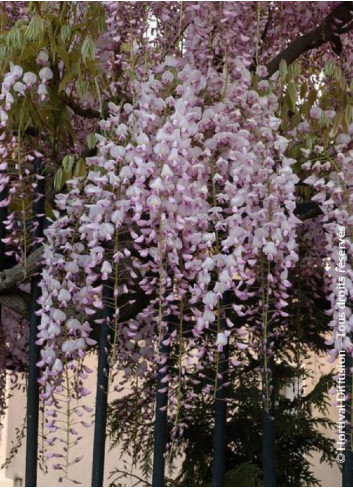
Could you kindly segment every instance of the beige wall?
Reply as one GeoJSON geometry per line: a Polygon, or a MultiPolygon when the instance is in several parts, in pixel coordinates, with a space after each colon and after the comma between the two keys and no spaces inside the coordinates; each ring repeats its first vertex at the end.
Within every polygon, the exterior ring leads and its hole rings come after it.
{"type": "MultiPolygon", "coordinates": [[[[7,449],[9,444],[8,435],[9,433],[7,420],[8,416],[5,417],[7,418],[3,420],[3,425],[0,429],[0,466],[6,458],[7,454],[7,449]]],[[[7,471],[4,467],[4,469],[0,469],[0,487],[12,487],[14,484],[14,479],[7,477],[7,471]]],[[[6,398],[8,393],[6,388],[5,394],[6,398]]]]}
{"type": "MultiPolygon", "coordinates": [[[[1,440],[0,451],[0,466],[6,456],[8,456],[11,444],[16,438],[15,430],[22,422],[25,416],[25,412],[26,398],[24,393],[20,392],[16,392],[10,400],[3,428],[0,431],[1,440]]],[[[93,424],[91,428],[75,427],[84,437],[77,446],[72,449],[71,460],[83,454],[85,458],[70,468],[70,477],[75,480],[80,481],[81,486],[91,486],[91,474],[93,442],[93,424]]],[[[0,472],[0,487],[6,487],[13,486],[15,478],[21,478],[24,485],[25,461],[25,440],[23,440],[21,447],[8,468],[0,472]]],[[[106,457],[104,486],[109,486],[110,481],[108,478],[110,472],[118,466],[123,469],[121,458],[122,456],[119,449],[109,450],[109,441],[107,441],[106,450],[106,457]]],[[[71,482],[58,483],[59,472],[51,470],[49,465],[49,472],[45,474],[39,470],[38,475],[38,486],[43,487],[54,487],[59,485],[63,487],[73,486],[71,482]]],[[[93,393],[85,398],[86,404],[90,406],[94,406],[95,394],[95,377],[92,373],[87,380],[86,387],[93,393]]],[[[87,364],[96,371],[96,358],[92,355],[87,364]]],[[[124,481],[124,485],[132,485],[137,480],[127,476],[124,481]]],[[[130,459],[129,469],[135,473],[139,473],[131,465],[130,459]]],[[[49,447],[48,450],[58,452],[57,447],[49,447]]],[[[87,414],[85,421],[89,421],[91,415],[87,414]]]]}

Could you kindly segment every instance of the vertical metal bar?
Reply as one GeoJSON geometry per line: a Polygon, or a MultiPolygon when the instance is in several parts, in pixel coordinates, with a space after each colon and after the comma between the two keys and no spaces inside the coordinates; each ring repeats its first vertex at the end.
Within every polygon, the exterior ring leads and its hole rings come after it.
{"type": "MultiPolygon", "coordinates": [[[[274,360],[272,354],[267,361],[267,366],[268,372],[264,372],[264,375],[271,375],[272,392],[270,393],[269,406],[263,405],[262,421],[263,435],[262,442],[262,458],[264,481],[264,487],[277,487],[277,485],[275,442],[274,393],[273,385],[274,379],[274,360]]],[[[269,350],[272,339],[272,328],[269,326],[266,342],[266,350],[269,350]]],[[[267,390],[268,386],[263,378],[263,395],[265,400],[268,394],[267,390]]]]}
{"type": "MultiPolygon", "coordinates": [[[[212,487],[224,487],[225,463],[226,437],[226,421],[227,403],[226,398],[227,390],[224,384],[228,379],[229,355],[229,347],[227,343],[219,355],[219,362],[218,375],[216,383],[215,417],[215,423],[213,437],[213,456],[212,479],[212,487]]],[[[222,307],[227,307],[230,303],[230,292],[226,291],[223,295],[222,300],[222,307]]],[[[222,331],[226,329],[226,314],[225,311],[221,320],[221,329],[222,331]]]]}
{"type": "MultiPolygon", "coordinates": [[[[4,221],[7,219],[7,206],[3,207],[0,207],[0,270],[4,270],[6,267],[5,262],[6,264],[6,259],[5,253],[6,247],[5,243],[1,240],[6,237],[6,230],[4,221]]],[[[4,201],[8,195],[6,186],[0,193],[0,202],[4,201]]],[[[5,175],[7,170],[1,170],[1,175],[5,175]]]]}
{"type": "MultiPolygon", "coordinates": [[[[37,365],[39,358],[40,348],[36,344],[39,323],[40,319],[36,312],[39,308],[37,301],[40,297],[41,291],[39,284],[40,280],[40,275],[32,276],[31,283],[31,298],[29,316],[29,353],[28,376],[27,405],[27,426],[26,449],[26,460],[25,483],[25,487],[36,487],[37,483],[38,436],[39,400],[39,388],[38,379],[39,373],[37,365]]],[[[33,204],[33,214],[35,222],[37,226],[34,234],[35,238],[41,238],[44,236],[45,212],[45,196],[44,198],[45,186],[44,179],[38,179],[37,184],[36,191],[38,195],[33,204]]],[[[34,159],[34,171],[37,176],[42,176],[42,165],[40,159],[34,159]]]]}
{"type": "Polygon", "coordinates": [[[263,463],[264,483],[264,487],[276,487],[277,483],[276,478],[275,453],[275,431],[274,422],[273,403],[271,399],[271,407],[268,413],[264,408],[263,415],[263,463]]]}
{"type": "Polygon", "coordinates": [[[92,479],[92,487],[103,487],[104,475],[105,447],[107,416],[108,388],[109,378],[109,355],[110,343],[109,339],[110,333],[110,327],[108,319],[115,310],[112,306],[113,296],[113,291],[112,287],[105,283],[103,287],[103,297],[104,305],[103,316],[105,320],[100,326],[99,339],[98,362],[96,401],[93,452],[92,479]]]}
{"type": "Polygon", "coordinates": [[[345,459],[342,470],[342,487],[353,487],[353,462],[352,439],[352,375],[351,370],[353,366],[352,357],[350,352],[345,352],[345,393],[346,397],[345,404],[345,419],[346,423],[345,428],[345,449],[344,453],[345,459]]]}
{"type": "MultiPolygon", "coordinates": [[[[167,362],[162,364],[158,365],[156,384],[157,393],[156,394],[155,417],[154,434],[154,455],[153,464],[152,487],[164,487],[165,483],[165,456],[167,437],[167,417],[168,395],[168,382],[162,382],[162,380],[168,373],[163,369],[168,364],[169,360],[167,358],[167,362]]],[[[161,358],[169,357],[170,351],[170,347],[169,342],[165,344],[170,336],[172,319],[169,315],[166,319],[167,325],[166,331],[160,344],[159,350],[159,354],[161,358]]]]}
{"type": "MultiPolygon", "coordinates": [[[[6,268],[6,254],[5,256],[6,247],[5,243],[3,243],[2,239],[6,238],[6,233],[5,222],[7,218],[7,206],[3,206],[5,207],[0,207],[0,272],[6,268]]],[[[0,193],[0,203],[7,199],[8,194],[6,185],[0,193]]],[[[0,352],[0,361],[2,365],[6,365],[6,358],[7,352],[5,348],[2,349],[4,350],[0,352]]],[[[6,386],[6,371],[1,371],[0,381],[4,387],[3,380],[6,386]]],[[[3,332],[0,328],[0,344],[4,341],[3,332]]],[[[2,320],[2,308],[0,304],[0,323],[2,320]]],[[[6,175],[6,170],[0,170],[0,175],[6,175]]]]}

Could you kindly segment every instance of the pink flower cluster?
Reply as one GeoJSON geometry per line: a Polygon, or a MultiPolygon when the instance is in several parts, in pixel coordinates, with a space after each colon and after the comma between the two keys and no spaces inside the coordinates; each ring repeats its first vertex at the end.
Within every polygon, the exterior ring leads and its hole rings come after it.
{"type": "MultiPolygon", "coordinates": [[[[108,279],[114,291],[114,305],[111,320],[112,360],[115,372],[125,373],[117,386],[118,391],[136,375],[146,382],[155,374],[154,363],[165,364],[167,358],[158,356],[156,350],[161,341],[176,351],[179,372],[172,375],[165,366],[164,382],[169,384],[169,412],[178,421],[181,408],[187,408],[194,395],[194,384],[211,365],[218,374],[218,353],[228,341],[237,346],[240,354],[245,347],[244,338],[245,331],[228,319],[226,331],[215,327],[226,311],[222,309],[222,295],[230,290],[236,299],[233,309],[240,316],[257,314],[261,338],[262,311],[270,305],[260,299],[257,311],[248,311],[246,304],[249,297],[261,297],[264,289],[276,309],[273,318],[285,317],[289,270],[297,261],[296,229],[299,221],[294,215],[296,176],[293,171],[293,161],[285,156],[288,140],[278,134],[279,120],[276,116],[277,100],[275,94],[262,95],[250,88],[250,73],[238,57],[233,81],[227,80],[216,70],[209,70],[206,76],[179,57],[167,56],[148,78],[134,81],[134,107],[128,103],[120,107],[110,103],[110,117],[100,123],[104,135],[97,134],[99,155],[86,160],[89,170],[86,180],[74,179],[68,182],[69,193],[56,196],[57,215],[47,232],[46,267],[43,273],[42,320],[38,343],[42,345],[42,382],[46,389],[43,395],[48,400],[62,389],[62,375],[65,363],[74,369],[72,362],[83,358],[89,345],[89,319],[102,308],[101,284],[108,279]],[[152,300],[134,319],[122,320],[127,293],[133,298],[137,285],[152,300]],[[258,283],[260,261],[268,264],[265,283],[258,283]],[[69,310],[74,305],[75,318],[69,310]],[[180,381],[184,387],[180,397],[180,381]],[[173,318],[167,325],[166,316],[173,318]]],[[[214,396],[214,378],[204,385],[204,395],[214,396]]],[[[184,428],[185,419],[173,430],[180,434],[184,428]]],[[[146,403],[145,415],[150,416],[151,412],[146,403]]]]}

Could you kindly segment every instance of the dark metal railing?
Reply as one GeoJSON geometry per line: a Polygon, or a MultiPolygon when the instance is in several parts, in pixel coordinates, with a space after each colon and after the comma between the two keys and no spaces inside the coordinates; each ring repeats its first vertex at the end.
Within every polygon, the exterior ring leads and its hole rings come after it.
{"type": "MultiPolygon", "coordinates": [[[[0,272],[6,268],[5,261],[5,256],[6,244],[2,241],[6,236],[6,231],[5,222],[7,218],[7,206],[0,206],[0,272]]],[[[7,189],[5,186],[0,193],[0,203],[6,200],[8,195],[7,189]]],[[[1,170],[0,173],[2,175],[6,175],[6,170],[1,170]]]]}
{"type": "Polygon", "coordinates": [[[273,353],[271,350],[271,342],[273,342],[273,329],[270,323],[268,327],[266,341],[264,347],[264,353],[267,357],[267,371],[263,371],[263,395],[262,426],[263,431],[262,442],[262,460],[264,480],[264,487],[277,487],[276,457],[275,444],[275,421],[274,374],[274,358],[273,353]]]}
{"type": "MultiPolygon", "coordinates": [[[[213,454],[212,477],[212,485],[215,487],[224,487],[225,463],[226,435],[226,411],[227,413],[226,389],[225,385],[228,379],[229,359],[229,349],[228,344],[223,347],[223,351],[219,353],[219,365],[217,374],[216,388],[215,411],[215,423],[213,435],[213,454]]],[[[227,309],[230,303],[230,294],[228,290],[223,294],[222,303],[223,314],[220,326],[222,331],[226,331],[226,321],[227,309]]]]}
{"type": "Polygon", "coordinates": [[[162,361],[157,367],[156,390],[155,420],[154,431],[154,453],[153,464],[152,487],[163,487],[165,484],[165,457],[167,438],[168,421],[167,418],[168,396],[168,382],[162,382],[163,378],[169,373],[165,369],[169,363],[170,345],[169,341],[172,328],[173,317],[169,316],[166,319],[166,331],[160,343],[159,352],[159,356],[162,361]]]}
{"type": "MultiPolygon", "coordinates": [[[[26,448],[26,459],[25,482],[25,487],[35,487],[37,483],[38,440],[39,399],[39,385],[38,381],[39,371],[37,364],[39,360],[40,348],[36,343],[40,318],[36,313],[39,309],[38,300],[41,294],[41,289],[39,285],[40,279],[40,275],[34,275],[31,280],[31,295],[29,315],[29,351],[28,374],[27,403],[27,425],[26,448]]],[[[37,196],[34,200],[33,207],[33,216],[36,227],[34,232],[35,238],[43,238],[44,234],[45,214],[45,181],[42,177],[42,164],[40,159],[34,160],[34,168],[35,174],[38,178],[36,188],[37,196]]]]}
{"type": "Polygon", "coordinates": [[[107,416],[107,411],[109,380],[109,364],[110,336],[110,325],[108,319],[112,314],[113,288],[107,284],[103,284],[103,299],[104,305],[103,316],[104,322],[100,325],[99,338],[97,383],[96,396],[96,406],[94,422],[93,460],[92,471],[92,487],[103,487],[104,475],[105,448],[107,416]]]}

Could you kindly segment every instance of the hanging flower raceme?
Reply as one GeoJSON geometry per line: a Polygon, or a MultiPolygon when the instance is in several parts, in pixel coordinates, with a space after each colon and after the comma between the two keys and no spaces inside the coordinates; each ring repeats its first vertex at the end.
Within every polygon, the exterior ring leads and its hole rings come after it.
{"type": "MultiPolygon", "coordinates": [[[[134,62],[135,74],[129,84],[132,94],[130,102],[118,106],[110,104],[110,118],[101,122],[102,134],[97,135],[99,156],[87,159],[88,175],[84,182],[77,179],[68,182],[68,193],[57,196],[57,207],[60,211],[47,234],[46,268],[43,273],[42,322],[38,341],[42,346],[42,381],[48,388],[42,395],[48,400],[62,389],[64,368],[75,370],[75,363],[83,360],[91,342],[90,335],[95,316],[103,308],[102,283],[108,281],[113,290],[112,337],[112,362],[124,375],[123,382],[140,375],[147,383],[155,371],[150,364],[166,362],[166,358],[159,358],[155,351],[163,341],[170,348],[177,365],[176,374],[166,374],[165,381],[169,386],[171,412],[177,420],[182,406],[191,402],[194,392],[186,386],[196,370],[202,376],[211,363],[214,367],[216,357],[229,342],[240,352],[249,345],[244,338],[244,330],[236,330],[236,317],[248,317],[255,337],[252,347],[267,334],[269,320],[278,325],[285,322],[289,283],[287,274],[297,261],[295,186],[298,180],[293,170],[294,160],[286,157],[288,140],[279,135],[278,102],[265,79],[259,82],[259,93],[251,85],[251,53],[241,57],[247,38],[243,36],[239,47],[233,47],[231,25],[244,5],[219,7],[218,17],[226,27],[214,32],[214,18],[209,25],[209,7],[193,4],[187,7],[196,19],[186,31],[186,62],[173,55],[147,70],[136,61],[146,50],[145,30],[146,4],[137,4],[132,7],[141,14],[126,31],[116,32],[112,44],[130,43],[130,53],[121,50],[115,62],[130,71],[134,62]],[[134,317],[125,317],[130,291],[142,291],[151,299],[134,317]],[[221,304],[225,292],[231,292],[234,302],[235,322],[221,304]],[[202,40],[214,35],[210,47],[201,51],[202,40]],[[226,319],[227,327],[220,329],[220,319],[226,319]],[[187,395],[181,395],[179,387],[181,381],[187,395]]],[[[131,18],[130,6],[107,3],[112,30],[116,17],[131,18]]],[[[42,91],[52,77],[46,53],[38,55],[42,91]]],[[[203,392],[212,394],[213,383],[206,381],[203,392]]],[[[30,73],[22,82],[27,86],[35,82],[30,73]]],[[[258,67],[257,76],[266,76],[266,68],[258,67]]],[[[179,11],[182,29],[185,16],[179,11]]],[[[81,384],[74,384],[80,397],[81,384]]],[[[12,76],[23,76],[14,68],[12,76]]]]}
{"type": "Polygon", "coordinates": [[[352,324],[352,312],[351,303],[353,295],[352,281],[353,277],[352,264],[351,260],[352,256],[353,202],[350,188],[352,184],[352,151],[347,148],[347,142],[351,141],[347,134],[339,134],[336,139],[336,143],[329,154],[322,160],[313,158],[313,160],[305,163],[305,168],[312,173],[303,181],[313,189],[314,195],[311,200],[318,204],[323,214],[321,221],[325,233],[326,245],[326,285],[328,289],[328,299],[332,305],[329,314],[333,316],[330,324],[333,329],[333,337],[331,343],[333,347],[330,353],[333,362],[342,349],[350,353],[352,352],[352,342],[351,338],[352,324]]]}

